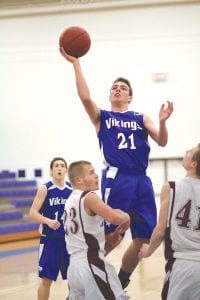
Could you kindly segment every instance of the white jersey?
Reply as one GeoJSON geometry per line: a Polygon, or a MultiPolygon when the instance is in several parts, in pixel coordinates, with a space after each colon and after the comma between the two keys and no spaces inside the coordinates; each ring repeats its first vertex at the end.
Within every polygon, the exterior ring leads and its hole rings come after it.
{"type": "Polygon", "coordinates": [[[104,256],[105,236],[104,227],[104,219],[97,215],[91,216],[85,211],[84,204],[85,197],[90,193],[95,193],[93,192],[83,192],[79,190],[74,190],[66,202],[64,214],[64,224],[67,248],[70,255],[70,264],[68,270],[67,276],[69,288],[69,300],[77,300],[75,299],[84,300],[128,300],[129,297],[123,290],[115,269],[106,259],[104,256]]]}
{"type": "Polygon", "coordinates": [[[178,182],[169,182],[171,188],[171,192],[170,207],[168,217],[168,225],[166,231],[165,250],[166,258],[177,258],[200,261],[200,180],[190,177],[186,177],[178,182]]]}
{"type": "Polygon", "coordinates": [[[97,255],[104,256],[105,237],[104,228],[104,219],[97,215],[91,216],[85,211],[84,204],[85,195],[89,194],[79,190],[74,190],[67,201],[66,201],[64,217],[64,223],[65,233],[67,244],[67,248],[71,257],[75,255],[87,257],[88,253],[97,255]]]}

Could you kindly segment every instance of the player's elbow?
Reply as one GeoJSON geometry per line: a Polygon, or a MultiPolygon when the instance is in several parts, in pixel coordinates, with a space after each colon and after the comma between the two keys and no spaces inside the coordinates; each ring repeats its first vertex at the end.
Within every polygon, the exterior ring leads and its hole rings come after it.
{"type": "Polygon", "coordinates": [[[34,209],[32,208],[30,208],[29,213],[30,218],[33,219],[34,219],[34,214],[35,216],[34,212],[34,209]]]}
{"type": "Polygon", "coordinates": [[[167,143],[168,142],[162,141],[158,141],[158,146],[165,147],[167,143]]]}
{"type": "Polygon", "coordinates": [[[116,215],[112,215],[111,217],[110,215],[109,221],[108,219],[109,223],[113,224],[118,225],[121,223],[121,219],[120,216],[116,215]]]}
{"type": "Polygon", "coordinates": [[[157,143],[159,146],[164,147],[166,146],[168,141],[167,137],[161,137],[163,138],[158,138],[157,143]]]}
{"type": "Polygon", "coordinates": [[[110,220],[110,223],[117,225],[126,224],[130,224],[130,219],[129,215],[123,212],[117,211],[116,210],[114,215],[113,213],[113,216],[110,218],[113,220],[110,220]]]}
{"type": "Polygon", "coordinates": [[[29,214],[30,218],[33,218],[33,213],[31,208],[30,207],[29,214]]]}
{"type": "Polygon", "coordinates": [[[161,134],[158,136],[157,143],[158,145],[162,147],[165,147],[167,145],[168,139],[168,135],[166,134],[161,134]]]}

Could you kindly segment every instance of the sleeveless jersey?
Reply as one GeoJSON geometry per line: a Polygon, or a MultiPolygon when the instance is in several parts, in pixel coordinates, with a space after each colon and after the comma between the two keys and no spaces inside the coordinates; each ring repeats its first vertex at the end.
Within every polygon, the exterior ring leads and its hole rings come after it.
{"type": "Polygon", "coordinates": [[[84,203],[85,195],[93,192],[85,192],[78,190],[74,190],[67,201],[65,205],[64,218],[64,223],[65,233],[67,248],[68,252],[73,259],[74,256],[79,257],[87,257],[91,255],[97,255],[104,258],[105,233],[104,232],[104,222],[103,218],[97,215],[91,216],[87,214],[84,207],[84,203]]]}
{"type": "Polygon", "coordinates": [[[165,250],[165,254],[167,259],[172,258],[178,258],[190,260],[195,260],[200,261],[200,180],[190,177],[186,177],[178,182],[169,182],[171,189],[171,195],[167,229],[166,228],[165,250]]]}
{"type": "Polygon", "coordinates": [[[68,252],[70,255],[70,262],[67,274],[69,289],[69,299],[76,299],[99,300],[107,299],[114,300],[128,300],[129,298],[123,290],[115,269],[106,259],[104,255],[105,236],[104,229],[104,219],[98,215],[90,216],[85,210],[84,205],[85,197],[90,193],[94,193],[93,191],[85,192],[78,190],[74,190],[65,204],[64,219],[64,223],[66,242],[68,252]]]}
{"type": "Polygon", "coordinates": [[[63,215],[65,203],[72,191],[72,188],[69,182],[65,182],[65,186],[62,188],[56,186],[53,182],[50,181],[44,184],[47,188],[47,195],[43,204],[40,210],[40,213],[44,216],[51,219],[57,219],[61,224],[61,226],[56,230],[51,229],[48,225],[44,224],[41,224],[40,232],[42,236],[53,237],[60,236],[64,236],[63,217],[63,215]]]}
{"type": "Polygon", "coordinates": [[[116,112],[101,110],[100,129],[98,134],[99,144],[101,150],[104,156],[106,164],[116,167],[121,171],[124,172],[136,174],[145,174],[148,164],[150,148],[148,141],[148,133],[144,125],[143,118],[143,114],[131,111],[121,112],[116,112]]]}

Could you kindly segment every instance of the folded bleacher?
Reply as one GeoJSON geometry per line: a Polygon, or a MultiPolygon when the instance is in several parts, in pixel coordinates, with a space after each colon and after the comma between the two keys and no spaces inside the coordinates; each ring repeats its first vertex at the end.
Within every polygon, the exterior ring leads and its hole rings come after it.
{"type": "Polygon", "coordinates": [[[37,181],[35,180],[17,179],[15,172],[6,171],[2,171],[0,174],[0,243],[3,242],[13,241],[31,238],[37,237],[39,236],[38,231],[39,223],[32,221],[29,217],[29,210],[35,196],[37,189],[37,181]]]}
{"type": "Polygon", "coordinates": [[[8,180],[6,179],[16,178],[16,173],[15,172],[11,172],[7,170],[4,170],[0,172],[0,179],[5,179],[8,180]]]}
{"type": "MultiPolygon", "coordinates": [[[[9,178],[9,180],[0,180],[0,188],[11,188],[24,187],[24,188],[36,186],[37,184],[36,180],[20,180],[18,181],[14,179],[10,180],[9,178]]],[[[1,176],[0,178],[1,179],[1,176]]]]}
{"type": "Polygon", "coordinates": [[[0,211],[0,221],[15,220],[22,219],[23,217],[23,212],[21,211],[0,211]]]}
{"type": "Polygon", "coordinates": [[[28,208],[32,205],[33,199],[31,198],[29,199],[14,199],[9,201],[9,203],[15,207],[15,208],[24,207],[28,207],[28,208]]]}
{"type": "Polygon", "coordinates": [[[0,235],[12,233],[20,233],[27,232],[31,231],[38,230],[38,223],[36,222],[28,222],[26,223],[21,223],[11,224],[1,225],[0,228],[0,235]]]}

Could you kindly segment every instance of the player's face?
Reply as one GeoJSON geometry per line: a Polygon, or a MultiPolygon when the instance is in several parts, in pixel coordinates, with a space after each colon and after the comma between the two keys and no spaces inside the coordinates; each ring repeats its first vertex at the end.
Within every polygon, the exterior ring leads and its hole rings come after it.
{"type": "Polygon", "coordinates": [[[183,167],[187,170],[189,170],[194,167],[193,164],[194,166],[194,162],[192,160],[194,154],[198,149],[198,147],[194,147],[194,148],[187,150],[183,159],[182,162],[183,167]]]}
{"type": "Polygon", "coordinates": [[[51,174],[53,178],[55,178],[60,179],[65,177],[67,170],[65,164],[62,160],[58,160],[54,162],[53,167],[51,171],[51,174]]]}
{"type": "Polygon", "coordinates": [[[120,82],[113,83],[110,90],[110,100],[111,102],[118,101],[126,103],[130,103],[132,96],[129,95],[130,90],[128,85],[126,83],[122,82],[118,81],[120,82]]]}
{"type": "Polygon", "coordinates": [[[98,176],[95,171],[92,165],[85,165],[84,168],[84,175],[83,179],[84,183],[86,189],[90,191],[91,190],[98,190],[99,188],[99,181],[98,176]]]}

